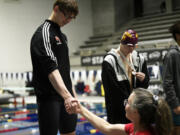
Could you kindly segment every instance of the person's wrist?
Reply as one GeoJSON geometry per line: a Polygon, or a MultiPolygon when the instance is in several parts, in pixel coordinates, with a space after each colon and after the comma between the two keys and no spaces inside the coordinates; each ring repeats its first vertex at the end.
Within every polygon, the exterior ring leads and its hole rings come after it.
{"type": "Polygon", "coordinates": [[[64,95],[64,100],[67,100],[73,97],[70,95],[66,95],[65,97],[64,95]]]}

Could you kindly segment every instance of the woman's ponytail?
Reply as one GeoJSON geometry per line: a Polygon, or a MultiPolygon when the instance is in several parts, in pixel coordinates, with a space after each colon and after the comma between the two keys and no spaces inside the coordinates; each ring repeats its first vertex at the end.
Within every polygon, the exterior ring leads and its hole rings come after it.
{"type": "Polygon", "coordinates": [[[158,134],[159,135],[170,135],[172,131],[173,124],[172,123],[172,118],[170,109],[168,105],[164,99],[160,98],[159,98],[157,102],[157,105],[155,119],[155,127],[158,134]]]}

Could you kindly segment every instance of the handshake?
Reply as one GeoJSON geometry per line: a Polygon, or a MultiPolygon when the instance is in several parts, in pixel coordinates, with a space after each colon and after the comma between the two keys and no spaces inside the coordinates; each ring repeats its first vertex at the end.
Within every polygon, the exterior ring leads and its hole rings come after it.
{"type": "Polygon", "coordinates": [[[67,99],[66,99],[64,103],[66,110],[69,114],[80,113],[81,111],[81,106],[80,102],[76,99],[72,97],[71,97],[67,99]]]}

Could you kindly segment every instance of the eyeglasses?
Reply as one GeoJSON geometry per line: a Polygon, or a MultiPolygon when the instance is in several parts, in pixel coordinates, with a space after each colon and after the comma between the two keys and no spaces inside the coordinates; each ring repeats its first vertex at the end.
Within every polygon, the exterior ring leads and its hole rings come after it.
{"type": "Polygon", "coordinates": [[[64,11],[61,11],[66,19],[75,19],[75,16],[71,14],[71,15],[64,11]]]}

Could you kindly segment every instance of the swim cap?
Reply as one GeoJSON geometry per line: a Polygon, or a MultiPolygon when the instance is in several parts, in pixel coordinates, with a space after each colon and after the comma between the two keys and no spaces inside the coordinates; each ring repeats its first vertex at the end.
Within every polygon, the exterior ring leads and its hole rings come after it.
{"type": "Polygon", "coordinates": [[[128,30],[126,30],[123,34],[121,39],[121,43],[125,45],[128,45],[133,46],[137,44],[138,40],[138,36],[136,32],[134,30],[130,29],[128,30]]]}

